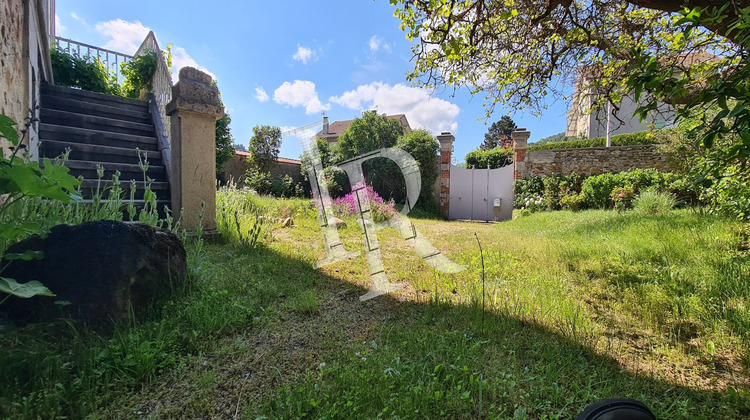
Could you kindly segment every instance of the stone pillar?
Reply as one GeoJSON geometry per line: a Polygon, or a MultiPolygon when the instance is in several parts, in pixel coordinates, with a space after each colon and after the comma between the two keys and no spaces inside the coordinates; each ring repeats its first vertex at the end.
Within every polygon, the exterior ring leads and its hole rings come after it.
{"type": "Polygon", "coordinates": [[[215,126],[217,119],[224,115],[224,108],[220,101],[218,88],[212,85],[212,77],[192,67],[183,67],[179,73],[179,80],[172,89],[172,99],[166,106],[166,112],[170,119],[171,125],[172,177],[170,181],[172,208],[175,213],[184,210],[182,224],[189,232],[198,225],[201,204],[205,202],[205,213],[202,221],[204,230],[216,229],[216,207],[215,126]]]}
{"type": "Polygon", "coordinates": [[[513,155],[514,165],[514,180],[522,179],[525,178],[526,168],[525,169],[526,162],[525,162],[527,143],[528,139],[530,136],[530,131],[528,131],[524,128],[520,128],[511,133],[511,137],[513,142],[513,147],[514,151],[513,155]]]}
{"type": "Polygon", "coordinates": [[[449,216],[450,192],[450,171],[452,154],[455,137],[449,132],[444,132],[437,136],[440,146],[440,177],[439,179],[440,189],[438,202],[439,208],[443,214],[447,217],[449,216]]]}

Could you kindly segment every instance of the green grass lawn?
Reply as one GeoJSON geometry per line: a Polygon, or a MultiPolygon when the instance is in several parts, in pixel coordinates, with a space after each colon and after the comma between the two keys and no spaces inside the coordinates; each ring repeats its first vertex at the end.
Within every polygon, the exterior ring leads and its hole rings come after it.
{"type": "MultiPolygon", "coordinates": [[[[35,418],[312,418],[514,418],[569,419],[595,400],[619,396],[636,398],[649,405],[660,419],[709,418],[744,418],[750,416],[750,263],[746,229],[730,221],[685,210],[658,215],[601,211],[540,213],[499,224],[464,223],[415,218],[413,223],[445,256],[469,268],[458,274],[440,274],[425,264],[393,230],[381,231],[378,236],[389,281],[404,284],[404,290],[364,302],[358,301],[370,285],[365,255],[314,270],[312,265],[324,256],[323,239],[309,200],[272,200],[253,197],[242,219],[242,231],[249,229],[260,214],[265,222],[256,247],[233,245],[234,231],[223,242],[204,244],[205,255],[191,257],[194,285],[161,311],[117,328],[113,336],[92,334],[74,322],[39,326],[0,334],[0,417],[35,418]],[[482,268],[475,233],[484,247],[485,291],[482,295],[482,268]],[[283,230],[277,220],[292,215],[296,227],[283,230]]],[[[347,249],[363,252],[361,233],[354,219],[339,231],[347,249]]]]}

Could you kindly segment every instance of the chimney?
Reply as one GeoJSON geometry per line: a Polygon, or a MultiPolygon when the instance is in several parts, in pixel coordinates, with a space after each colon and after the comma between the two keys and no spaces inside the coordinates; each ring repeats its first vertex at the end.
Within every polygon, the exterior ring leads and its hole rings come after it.
{"type": "Polygon", "coordinates": [[[326,116],[324,116],[323,121],[323,134],[329,134],[329,118],[326,116]]]}

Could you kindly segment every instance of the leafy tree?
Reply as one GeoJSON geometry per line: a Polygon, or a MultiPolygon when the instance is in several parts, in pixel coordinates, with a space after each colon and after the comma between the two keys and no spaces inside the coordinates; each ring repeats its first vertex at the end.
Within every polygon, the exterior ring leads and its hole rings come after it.
{"type": "MultiPolygon", "coordinates": [[[[321,161],[328,190],[332,197],[340,197],[347,194],[351,191],[347,176],[344,171],[337,167],[331,166],[333,157],[327,139],[317,138],[316,142],[321,161]]],[[[309,181],[308,171],[311,165],[310,158],[306,153],[301,156],[301,173],[304,178],[309,181]]]]}
{"type": "Polygon", "coordinates": [[[681,61],[682,54],[700,50],[724,51],[736,33],[730,33],[727,23],[741,16],[737,7],[724,7],[721,13],[724,20],[703,21],[704,30],[695,30],[677,37],[682,10],[686,7],[725,5],[725,1],[703,0],[649,0],[609,1],[591,0],[584,2],[565,0],[538,1],[508,0],[502,2],[433,0],[391,0],[398,6],[395,12],[409,39],[419,38],[420,42],[413,47],[415,66],[408,78],[425,85],[466,86],[476,93],[485,93],[488,100],[486,108],[488,118],[497,103],[518,109],[529,107],[533,110],[541,110],[549,93],[563,99],[566,83],[560,83],[560,77],[572,81],[580,67],[586,70],[578,75],[589,76],[592,90],[618,103],[630,71],[630,65],[636,62],[635,50],[640,49],[660,58],[663,66],[681,61]]]}
{"type": "Polygon", "coordinates": [[[750,98],[748,56],[750,52],[750,5],[736,0],[676,0],[580,1],[560,0],[538,1],[508,0],[502,2],[431,0],[392,0],[408,39],[421,39],[413,48],[415,66],[408,79],[429,86],[468,87],[472,92],[485,94],[487,116],[499,104],[517,109],[529,108],[538,112],[543,108],[546,97],[563,98],[565,86],[577,78],[584,79],[593,100],[592,109],[611,101],[616,114],[623,95],[632,91],[642,107],[638,113],[642,117],[657,109],[662,101],[675,106],[678,118],[698,117],[702,121],[693,132],[697,152],[705,155],[710,176],[717,179],[728,173],[747,173],[750,154],[750,98]]]}
{"type": "Polygon", "coordinates": [[[256,125],[253,129],[253,135],[250,140],[248,150],[251,154],[249,161],[259,173],[268,173],[277,159],[280,150],[281,142],[281,132],[280,128],[266,125],[256,125]]]}
{"type": "Polygon", "coordinates": [[[517,127],[514,121],[509,116],[505,115],[501,117],[501,119],[493,123],[490,127],[488,131],[484,136],[484,142],[479,148],[483,150],[488,150],[497,147],[509,147],[512,145],[510,141],[510,135],[517,127]]]}
{"type": "Polygon", "coordinates": [[[235,153],[234,140],[229,126],[231,122],[231,118],[228,113],[226,114],[216,122],[215,134],[216,150],[216,168],[217,174],[221,172],[223,165],[230,160],[235,153]]]}
{"type": "Polygon", "coordinates": [[[392,147],[396,145],[399,136],[403,135],[403,128],[397,120],[388,117],[384,114],[380,115],[373,111],[364,111],[361,117],[354,119],[349,127],[339,136],[336,151],[337,149],[338,159],[343,160],[350,159],[368,152],[382,148],[392,147]]]}
{"type": "MultiPolygon", "coordinates": [[[[365,111],[360,118],[354,119],[349,127],[339,137],[337,145],[332,148],[333,161],[337,162],[353,158],[378,149],[396,146],[399,137],[403,134],[403,128],[397,120],[388,117],[384,114],[380,115],[373,111],[365,111]]],[[[404,200],[405,195],[405,188],[404,179],[397,165],[389,159],[383,158],[375,158],[363,163],[363,172],[366,180],[381,197],[398,201],[404,200]]],[[[360,180],[349,180],[354,184],[360,180]]]]}
{"type": "Polygon", "coordinates": [[[429,132],[423,129],[414,130],[399,138],[397,146],[410,154],[419,163],[421,180],[421,189],[418,204],[422,206],[432,203],[433,199],[433,185],[438,176],[438,161],[439,143],[429,132]]]}

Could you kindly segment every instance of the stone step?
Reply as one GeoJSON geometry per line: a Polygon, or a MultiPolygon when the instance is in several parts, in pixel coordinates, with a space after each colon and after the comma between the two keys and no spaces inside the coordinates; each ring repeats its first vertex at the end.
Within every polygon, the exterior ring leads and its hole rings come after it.
{"type": "MultiPolygon", "coordinates": [[[[109,191],[114,184],[111,178],[102,180],[94,179],[84,179],[80,186],[82,197],[87,199],[93,197],[98,187],[101,198],[107,198],[109,191]]],[[[169,182],[152,182],[150,187],[152,191],[158,199],[168,200],[170,195],[169,186],[169,182]]],[[[120,180],[118,183],[123,192],[122,196],[123,200],[130,200],[132,182],[128,180],[120,180]]],[[[145,192],[145,185],[144,181],[135,181],[135,199],[142,200],[145,192]]]]}
{"type": "MultiPolygon", "coordinates": [[[[132,164],[136,164],[140,163],[138,154],[135,148],[128,148],[82,143],[69,142],[50,140],[42,140],[40,148],[40,152],[43,157],[54,158],[60,156],[68,149],[71,150],[67,159],[75,160],[132,164]]],[[[140,150],[141,159],[147,160],[149,164],[162,165],[161,157],[161,153],[157,151],[152,151],[140,150]]]]}
{"type": "Polygon", "coordinates": [[[115,119],[83,114],[79,114],[71,112],[42,108],[40,112],[40,121],[46,124],[50,124],[81,128],[109,132],[142,136],[155,136],[155,132],[153,124],[142,124],[115,119]]]}
{"type": "MultiPolygon", "coordinates": [[[[76,177],[81,176],[85,179],[98,179],[97,165],[101,165],[104,169],[104,174],[102,179],[111,179],[116,170],[120,172],[120,180],[124,180],[128,181],[132,179],[139,181],[143,181],[143,173],[138,164],[128,164],[88,161],[66,160],[63,164],[70,169],[70,174],[76,177]]],[[[150,164],[146,176],[157,182],[167,182],[165,166],[157,165],[150,164]]]]}
{"type": "Polygon", "coordinates": [[[75,88],[51,85],[44,83],[40,92],[45,95],[70,98],[102,105],[116,107],[133,111],[148,112],[148,102],[129,98],[124,98],[116,96],[87,91],[75,88]]]}
{"type": "Polygon", "coordinates": [[[63,141],[73,143],[83,143],[128,148],[133,150],[137,147],[143,150],[158,151],[158,142],[155,136],[145,136],[82,128],[63,125],[52,124],[42,121],[40,124],[40,133],[39,137],[42,142],[46,140],[63,141]]]}
{"type": "Polygon", "coordinates": [[[45,95],[41,95],[41,106],[46,109],[58,110],[119,120],[143,124],[152,124],[153,122],[150,113],[140,110],[136,111],[120,106],[110,106],[86,101],[85,98],[63,96],[45,95]]]}

